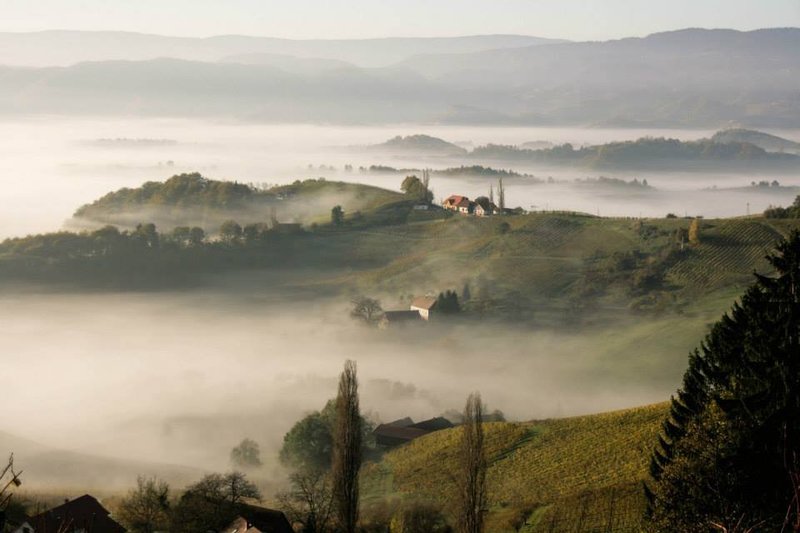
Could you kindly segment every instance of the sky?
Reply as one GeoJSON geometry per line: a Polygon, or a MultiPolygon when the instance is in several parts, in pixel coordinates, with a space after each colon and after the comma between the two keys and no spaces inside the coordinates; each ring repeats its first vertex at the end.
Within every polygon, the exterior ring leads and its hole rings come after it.
{"type": "Polygon", "coordinates": [[[657,2],[650,0],[132,0],[0,0],[0,31],[35,31],[53,29],[88,30],[120,30],[194,37],[234,34],[302,39],[313,38],[363,38],[397,36],[423,37],[506,33],[576,40],[600,40],[631,36],[641,36],[660,31],[690,27],[748,29],[800,26],[800,0],[673,0],[657,2]]]}

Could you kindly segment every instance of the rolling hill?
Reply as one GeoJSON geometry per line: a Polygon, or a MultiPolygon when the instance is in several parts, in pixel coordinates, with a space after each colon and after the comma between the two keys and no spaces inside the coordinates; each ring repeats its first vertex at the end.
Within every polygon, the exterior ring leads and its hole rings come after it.
{"type": "Polygon", "coordinates": [[[379,144],[368,146],[369,150],[378,152],[397,153],[401,154],[406,153],[420,155],[426,155],[447,156],[451,157],[467,155],[467,150],[463,148],[439,138],[421,134],[415,134],[417,135],[397,136],[379,144]]]}
{"type": "MultiPolygon", "coordinates": [[[[212,239],[199,248],[150,250],[119,263],[105,253],[91,252],[97,244],[89,233],[80,235],[62,233],[7,240],[0,245],[0,264],[8,275],[46,279],[57,272],[60,281],[100,268],[107,283],[126,280],[126,268],[145,260],[148,269],[137,271],[137,276],[157,275],[163,282],[176,265],[188,261],[196,272],[261,268],[315,268],[306,282],[322,290],[394,295],[473,286],[473,300],[467,304],[475,312],[520,321],[533,312],[539,324],[623,315],[631,311],[679,311],[718,295],[738,291],[751,280],[753,270],[765,272],[764,256],[797,222],[794,218],[766,219],[760,217],[700,221],[700,243],[687,243],[688,219],[615,219],[572,213],[546,213],[484,218],[455,216],[440,209],[414,210],[414,200],[396,192],[360,185],[312,180],[262,191],[245,185],[210,181],[196,175],[182,175],[163,183],[151,182],[140,188],[119,190],[77,210],[75,219],[96,228],[104,224],[119,224],[130,229],[140,222],[156,222],[168,242],[174,226],[202,226],[214,235],[224,220],[233,219],[256,230],[270,226],[273,211],[281,222],[300,221],[306,224],[303,232],[275,243],[256,239],[242,248],[221,247],[212,239]],[[345,216],[341,226],[331,225],[331,206],[345,205],[345,216]]],[[[190,279],[189,270],[183,270],[183,279],[190,279]]]]}
{"type": "Polygon", "coordinates": [[[634,141],[612,142],[598,145],[575,148],[569,144],[536,150],[492,144],[478,147],[469,153],[469,158],[478,161],[511,161],[556,166],[567,166],[608,169],[667,170],[698,170],[721,169],[738,172],[749,172],[757,169],[778,171],[800,168],[800,156],[788,153],[774,153],[750,142],[722,139],[704,139],[696,141],[683,141],[675,139],[645,137],[634,141]]]}
{"type": "Polygon", "coordinates": [[[60,449],[56,447],[48,446],[4,432],[0,431],[0,454],[14,453],[16,469],[23,471],[24,489],[28,487],[38,492],[81,490],[97,490],[104,494],[129,488],[139,475],[156,475],[178,486],[185,486],[203,475],[203,470],[177,465],[100,456],[60,449]]]}
{"type": "Polygon", "coordinates": [[[148,182],[137,188],[126,188],[111,192],[91,203],[77,208],[71,224],[77,226],[110,224],[133,228],[137,223],[154,222],[165,229],[180,226],[200,226],[208,233],[216,232],[224,221],[234,219],[243,224],[272,222],[273,217],[283,222],[306,222],[330,220],[330,210],[335,205],[341,205],[347,212],[374,211],[389,204],[406,200],[402,194],[377,187],[349,183],[320,180],[297,181],[293,184],[264,189],[234,182],[210,180],[197,173],[175,175],[163,182],[148,182]]]}
{"type": "Polygon", "coordinates": [[[719,131],[711,137],[711,140],[718,143],[749,143],[771,152],[779,152],[800,153],[800,143],[774,135],[759,131],[737,128],[732,128],[725,130],[719,131]]]}
{"type": "MultiPolygon", "coordinates": [[[[487,530],[496,533],[554,531],[636,531],[640,523],[645,500],[641,485],[646,478],[650,454],[668,409],[667,403],[615,412],[572,418],[516,423],[487,423],[486,428],[486,449],[488,468],[489,513],[487,517],[487,530]]],[[[362,484],[367,505],[394,498],[435,502],[446,508],[453,488],[453,474],[457,469],[457,444],[460,430],[456,428],[430,434],[389,452],[378,462],[367,466],[363,471],[362,484]]]]}

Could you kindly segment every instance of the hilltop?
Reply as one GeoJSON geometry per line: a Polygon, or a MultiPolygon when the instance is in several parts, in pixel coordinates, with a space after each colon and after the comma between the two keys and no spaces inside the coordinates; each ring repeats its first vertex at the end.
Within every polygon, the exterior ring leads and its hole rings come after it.
{"type": "Polygon", "coordinates": [[[163,182],[147,182],[136,188],[124,188],[107,194],[92,203],[79,207],[74,214],[73,224],[80,226],[87,224],[108,224],[131,227],[144,222],[152,222],[170,229],[177,226],[197,226],[214,233],[225,220],[234,219],[243,224],[254,222],[268,222],[275,218],[283,222],[311,222],[317,219],[328,220],[331,208],[339,203],[346,211],[375,210],[385,205],[405,200],[402,194],[366,185],[313,179],[265,189],[242,183],[207,179],[198,173],[176,175],[163,182]]]}
{"type": "Polygon", "coordinates": [[[800,143],[774,135],[759,131],[735,128],[718,131],[711,137],[711,141],[724,144],[731,143],[747,143],[755,145],[767,151],[774,152],[779,152],[800,153],[800,143]]]}
{"type": "MultiPolygon", "coordinates": [[[[542,531],[602,531],[633,530],[641,524],[644,496],[641,485],[646,478],[651,451],[669,406],[665,403],[609,413],[571,418],[515,423],[496,422],[485,424],[488,467],[489,514],[487,518],[487,530],[499,533],[518,531],[532,533],[542,531]]],[[[364,467],[362,481],[366,505],[375,505],[384,499],[425,500],[446,504],[453,485],[459,428],[432,433],[386,453],[382,460],[364,467]]]]}
{"type": "Polygon", "coordinates": [[[406,152],[418,154],[445,156],[452,156],[465,155],[468,151],[456,145],[439,138],[421,134],[405,136],[397,136],[380,144],[369,146],[369,149],[374,151],[397,152],[401,153],[406,152]]]}

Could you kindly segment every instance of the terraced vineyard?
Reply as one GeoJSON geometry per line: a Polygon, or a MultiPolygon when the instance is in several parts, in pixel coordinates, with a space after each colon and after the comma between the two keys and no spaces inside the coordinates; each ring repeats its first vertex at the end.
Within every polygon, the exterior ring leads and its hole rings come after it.
{"type": "Polygon", "coordinates": [[[745,283],[749,281],[754,270],[763,272],[768,268],[764,258],[771,249],[774,243],[782,237],[783,233],[779,228],[757,220],[729,220],[709,224],[705,235],[701,237],[701,244],[692,248],[686,259],[677,263],[668,273],[668,279],[688,290],[705,290],[731,284],[745,283]]]}
{"type": "MultiPolygon", "coordinates": [[[[486,447],[489,466],[488,479],[490,501],[489,532],[513,531],[524,523],[523,531],[588,531],[612,525],[614,531],[634,530],[640,523],[642,508],[641,482],[645,479],[650,451],[667,410],[667,403],[596,415],[522,423],[492,423],[486,425],[486,447]]],[[[364,487],[371,501],[383,497],[414,497],[436,501],[446,507],[453,491],[460,432],[458,428],[428,435],[386,454],[381,463],[365,468],[364,487]]]]}

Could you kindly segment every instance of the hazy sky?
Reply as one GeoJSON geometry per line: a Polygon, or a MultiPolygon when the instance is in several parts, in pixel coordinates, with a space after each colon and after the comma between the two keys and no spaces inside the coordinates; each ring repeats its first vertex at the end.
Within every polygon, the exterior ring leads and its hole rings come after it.
{"type": "Polygon", "coordinates": [[[443,36],[472,34],[513,33],[572,39],[601,39],[641,35],[664,30],[688,27],[722,27],[740,29],[800,25],[800,0],[672,0],[665,2],[644,0],[246,0],[0,0],[0,31],[31,31],[47,29],[120,30],[187,36],[207,36],[225,34],[241,34],[296,38],[354,38],[396,36],[443,36]]]}

